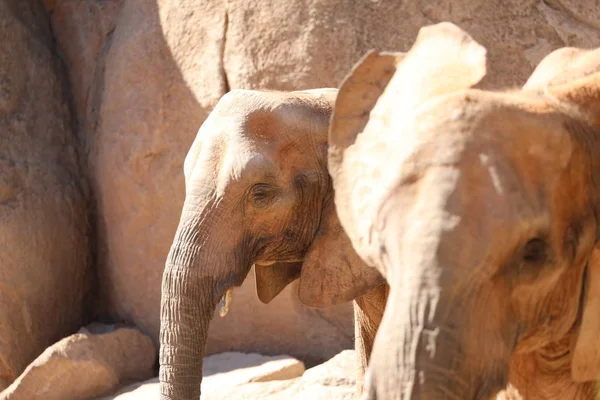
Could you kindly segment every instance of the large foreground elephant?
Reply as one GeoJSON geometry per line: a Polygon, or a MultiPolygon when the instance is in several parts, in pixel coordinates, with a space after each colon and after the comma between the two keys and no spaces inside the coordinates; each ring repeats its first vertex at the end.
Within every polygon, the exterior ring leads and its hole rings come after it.
{"type": "Polygon", "coordinates": [[[332,88],[289,93],[236,90],[224,95],[200,129],[184,163],[186,196],[178,229],[167,260],[162,283],[160,368],[161,394],[163,399],[199,399],[202,373],[202,360],[208,327],[218,302],[223,299],[222,308],[226,310],[231,288],[240,285],[254,263],[257,294],[261,301],[268,303],[289,283],[300,277],[299,295],[304,304],[321,307],[351,300],[361,296],[356,303],[358,346],[364,353],[368,352],[383,309],[386,291],[384,278],[373,268],[366,267],[353,249],[338,220],[333,203],[331,183],[327,168],[328,126],[337,90],[332,88]]]}
{"type": "Polygon", "coordinates": [[[472,88],[486,75],[486,51],[465,32],[448,22],[421,29],[413,48],[404,56],[370,53],[359,62],[341,86],[330,127],[329,165],[339,218],[355,249],[367,264],[376,266],[390,284],[390,292],[365,379],[366,399],[489,399],[512,382],[525,399],[594,399],[596,379],[600,378],[600,261],[596,248],[600,233],[600,73],[570,70],[571,78],[565,82],[551,69],[537,72],[525,91],[491,92],[472,88]]]}

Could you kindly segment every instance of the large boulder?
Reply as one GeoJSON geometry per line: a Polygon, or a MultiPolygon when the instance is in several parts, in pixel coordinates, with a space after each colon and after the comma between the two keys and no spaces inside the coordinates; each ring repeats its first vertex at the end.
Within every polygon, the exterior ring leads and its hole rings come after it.
{"type": "Polygon", "coordinates": [[[82,324],[89,297],[92,274],[90,250],[90,223],[87,212],[87,191],[78,159],[65,77],[59,63],[46,13],[38,0],[2,0],[0,4],[0,391],[8,386],[45,348],[65,336],[77,331],[82,324]]]}
{"type": "Polygon", "coordinates": [[[279,0],[262,3],[251,0],[228,0],[224,6],[228,16],[228,22],[224,55],[224,68],[231,88],[278,88],[289,89],[337,86],[356,61],[370,49],[408,51],[422,26],[447,21],[457,24],[488,49],[490,71],[483,86],[496,88],[523,84],[539,61],[551,50],[568,45],[589,47],[600,45],[600,32],[597,28],[600,15],[600,5],[575,0],[563,1],[511,0],[491,2],[487,0],[445,0],[426,2],[417,0],[393,1],[360,0],[353,2],[351,8],[345,0],[318,0],[310,3],[279,0]]]}
{"type": "MultiPolygon", "coordinates": [[[[79,135],[86,140],[98,209],[98,265],[102,294],[99,311],[112,318],[137,324],[157,341],[159,328],[160,284],[164,263],[176,229],[184,196],[182,161],[198,129],[219,98],[230,89],[243,88],[292,90],[320,87],[336,87],[355,62],[371,48],[404,52],[411,46],[420,27],[446,20],[458,24],[488,49],[490,73],[481,86],[492,88],[522,85],[540,59],[555,48],[566,46],[600,46],[599,32],[594,22],[600,18],[600,6],[569,0],[562,1],[514,0],[490,2],[485,0],[397,1],[356,0],[350,8],[346,0],[317,0],[310,2],[235,0],[58,0],[51,6],[53,29],[69,70],[79,123],[79,135]]],[[[207,354],[229,350],[256,351],[322,360],[352,345],[352,316],[349,304],[317,312],[299,304],[294,284],[266,307],[255,297],[252,273],[242,287],[235,290],[231,313],[222,319],[217,317],[210,328],[207,354]]]]}
{"type": "MultiPolygon", "coordinates": [[[[267,400],[301,400],[305,399],[318,400],[352,400],[355,395],[355,375],[356,366],[354,350],[345,350],[324,363],[304,371],[304,367],[300,361],[284,356],[268,357],[255,354],[227,353],[204,357],[204,378],[202,382],[202,399],[209,400],[228,399],[267,400]]],[[[159,400],[159,386],[158,377],[150,380],[130,385],[113,394],[98,400],[159,400]]]]}
{"type": "Polygon", "coordinates": [[[147,379],[153,375],[153,368],[156,358],[154,344],[150,338],[132,328],[120,328],[115,330],[114,327],[97,334],[83,327],[78,333],[61,340],[48,348],[26,368],[22,375],[0,394],[0,400],[25,400],[41,398],[48,400],[88,400],[112,391],[120,384],[147,379]]]}
{"type": "MultiPolygon", "coordinates": [[[[286,355],[272,356],[266,356],[255,353],[226,352],[204,357],[203,370],[204,377],[202,384],[203,400],[207,394],[213,393],[218,396],[227,388],[239,386],[254,382],[264,383],[269,382],[293,382],[305,372],[304,364],[300,361],[286,355]]],[[[148,400],[159,399],[159,382],[157,377],[149,380],[139,382],[123,387],[119,391],[98,400],[148,400]]]]}

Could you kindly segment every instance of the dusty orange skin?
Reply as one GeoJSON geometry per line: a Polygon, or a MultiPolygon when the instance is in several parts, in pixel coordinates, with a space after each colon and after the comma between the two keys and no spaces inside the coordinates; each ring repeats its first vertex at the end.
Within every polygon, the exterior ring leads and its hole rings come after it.
{"type": "Polygon", "coordinates": [[[449,22],[423,28],[413,48],[404,56],[372,53],[359,62],[341,85],[330,127],[329,169],[333,180],[337,213],[357,252],[366,263],[377,267],[391,287],[367,373],[365,399],[491,399],[511,382],[525,399],[594,399],[595,380],[600,378],[600,267],[596,253],[600,223],[600,75],[593,67],[593,57],[585,60],[586,69],[570,70],[568,80],[546,64],[526,89],[496,93],[474,88],[486,74],[485,49],[466,33],[449,22]]]}

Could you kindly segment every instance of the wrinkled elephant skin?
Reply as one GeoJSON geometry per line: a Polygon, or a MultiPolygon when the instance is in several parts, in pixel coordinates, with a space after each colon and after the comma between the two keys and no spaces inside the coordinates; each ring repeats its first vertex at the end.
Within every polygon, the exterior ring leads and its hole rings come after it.
{"type": "MultiPolygon", "coordinates": [[[[594,399],[595,382],[600,376],[600,313],[597,296],[600,291],[600,265],[592,255],[599,236],[600,194],[600,72],[600,58],[591,51],[562,51],[565,56],[579,59],[566,78],[552,62],[542,62],[530,85],[519,91],[491,92],[474,88],[486,74],[486,50],[464,31],[448,22],[422,28],[413,47],[406,55],[368,53],[354,68],[341,85],[330,126],[329,169],[332,177],[338,216],[355,249],[367,264],[376,266],[391,288],[365,379],[365,399],[490,399],[511,382],[526,399],[568,398],[594,399]]],[[[562,56],[554,54],[556,64],[561,64],[562,56]]]]}
{"type": "MultiPolygon", "coordinates": [[[[320,307],[341,303],[365,295],[385,282],[376,269],[366,266],[354,251],[335,214],[331,182],[327,169],[328,125],[337,89],[316,89],[289,93],[234,90],[223,96],[202,126],[186,157],[184,165],[186,196],[178,229],[167,260],[162,282],[160,373],[162,399],[199,399],[202,373],[202,360],[208,327],[216,306],[225,293],[225,312],[233,288],[241,284],[254,264],[257,295],[262,302],[268,303],[290,283],[299,278],[300,298],[305,304],[320,307]]],[[[357,308],[365,308],[362,302],[357,308]]]]}

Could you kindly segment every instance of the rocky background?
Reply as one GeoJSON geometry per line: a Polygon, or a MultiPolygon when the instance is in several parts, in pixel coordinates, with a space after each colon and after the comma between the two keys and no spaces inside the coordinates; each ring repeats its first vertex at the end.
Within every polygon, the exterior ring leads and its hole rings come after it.
{"type": "MultiPolygon", "coordinates": [[[[236,88],[293,90],[337,86],[355,62],[369,49],[407,51],[421,26],[448,20],[457,24],[488,49],[490,70],[483,86],[497,88],[522,85],[540,59],[557,47],[600,47],[600,7],[597,2],[574,0],[441,0],[434,2],[407,0],[49,0],[0,0],[0,392],[0,399],[87,399],[106,394],[125,384],[150,378],[155,374],[159,320],[160,284],[165,259],[176,229],[184,196],[182,161],[199,127],[223,93],[236,88]]],[[[318,387],[325,399],[351,396],[355,367],[346,351],[321,366],[310,368],[353,346],[352,305],[348,304],[318,311],[300,305],[293,284],[267,306],[255,297],[252,278],[235,290],[231,310],[225,318],[216,317],[211,327],[207,354],[234,351],[289,356],[273,359],[237,354],[211,359],[217,371],[205,380],[207,398],[303,396],[318,387]],[[219,385],[226,370],[245,366],[249,375],[235,381],[236,371],[227,374],[237,385],[219,385]],[[296,365],[285,373],[269,373],[280,362],[296,365]]],[[[159,398],[154,381],[109,398],[159,398]]]]}

